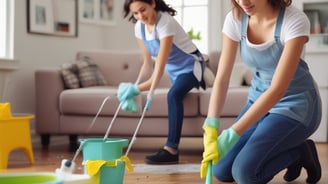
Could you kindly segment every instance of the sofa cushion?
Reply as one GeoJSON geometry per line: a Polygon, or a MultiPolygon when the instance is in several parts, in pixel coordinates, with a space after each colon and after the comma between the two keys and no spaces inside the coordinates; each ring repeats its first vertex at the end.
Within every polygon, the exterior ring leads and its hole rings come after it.
{"type": "MultiPolygon", "coordinates": [[[[242,87],[229,87],[226,99],[226,101],[221,114],[221,117],[230,117],[237,116],[240,112],[246,103],[248,94],[249,87],[245,86],[240,86],[242,87]]],[[[199,95],[199,100],[200,114],[203,116],[207,116],[209,103],[210,97],[212,90],[212,88],[209,88],[205,91],[201,91],[199,95]]]]}
{"type": "Polygon", "coordinates": [[[205,67],[204,76],[204,80],[207,86],[208,87],[212,87],[214,83],[215,77],[214,73],[207,67],[205,67]]]}
{"type": "MultiPolygon", "coordinates": [[[[60,112],[63,114],[96,115],[97,112],[104,99],[108,96],[110,96],[109,101],[105,104],[101,114],[102,115],[113,116],[119,104],[116,95],[117,90],[115,87],[103,86],[99,86],[93,87],[66,90],[61,93],[59,102],[60,112]]],[[[184,115],[187,117],[197,116],[199,111],[202,116],[207,116],[209,102],[212,88],[208,88],[206,91],[194,89],[187,94],[184,101],[184,115]],[[197,105],[199,100],[199,106],[197,105]]],[[[246,85],[241,87],[230,87],[227,96],[226,101],[221,116],[237,116],[247,101],[248,88],[246,85]]],[[[147,117],[162,117],[168,115],[167,104],[167,96],[168,88],[155,89],[155,94],[153,97],[153,102],[151,107],[146,114],[147,117]]],[[[129,113],[121,110],[118,116],[136,117],[140,117],[143,108],[147,98],[147,92],[143,92],[138,96],[135,99],[140,109],[138,113],[129,113]]]]}
{"type": "Polygon", "coordinates": [[[244,81],[244,78],[248,68],[247,67],[244,63],[240,62],[236,62],[233,67],[229,83],[230,88],[231,87],[238,87],[242,85],[244,81]]]}
{"type": "Polygon", "coordinates": [[[248,68],[245,73],[244,76],[244,81],[246,85],[250,86],[251,84],[251,82],[253,78],[253,73],[251,69],[249,68],[248,68]]]}
{"type": "MultiPolygon", "coordinates": [[[[237,57],[235,62],[233,68],[230,79],[229,84],[230,87],[238,87],[245,84],[248,85],[250,85],[250,81],[252,78],[252,72],[246,64],[241,61],[240,57],[237,57]]],[[[207,64],[207,65],[211,71],[215,74],[217,73],[218,65],[220,59],[220,55],[221,55],[220,51],[211,51],[208,56],[209,56],[209,61],[207,64]]],[[[213,86],[208,86],[211,87],[213,86]]]]}
{"type": "MultiPolygon", "coordinates": [[[[106,116],[111,116],[115,114],[117,107],[118,109],[119,102],[116,97],[117,88],[113,87],[105,86],[95,86],[91,87],[75,89],[64,90],[60,95],[59,100],[59,109],[62,114],[69,115],[83,115],[87,116],[88,115],[95,116],[102,103],[107,96],[111,97],[105,104],[100,114],[106,116]]],[[[124,116],[133,117],[140,116],[141,113],[130,113],[120,110],[119,115],[124,116]]],[[[141,97],[136,97],[135,99],[138,105],[141,110],[141,97]]]]}
{"type": "MultiPolygon", "coordinates": [[[[88,115],[95,116],[104,99],[108,96],[110,96],[110,98],[105,104],[100,114],[108,116],[112,116],[114,115],[119,104],[119,102],[116,97],[117,88],[108,86],[96,86],[87,88],[71,89],[65,90],[60,94],[59,101],[59,108],[61,113],[67,115],[88,115]]],[[[145,115],[147,117],[168,117],[167,102],[167,96],[168,88],[161,88],[155,90],[155,94],[153,97],[153,101],[152,105],[145,115]]],[[[198,89],[194,89],[186,95],[184,102],[184,110],[185,116],[198,116],[198,89]]],[[[139,113],[131,113],[120,110],[118,116],[135,117],[140,117],[144,106],[146,101],[148,92],[142,92],[140,96],[135,97],[136,102],[139,108],[139,113]]]]}
{"type": "MultiPolygon", "coordinates": [[[[152,98],[153,101],[151,106],[147,112],[146,115],[148,117],[159,117],[168,116],[167,93],[168,95],[169,88],[158,88],[160,89],[156,89],[152,98]]],[[[192,89],[186,96],[184,100],[184,116],[196,116],[199,114],[198,111],[198,90],[196,89],[192,89]]],[[[147,99],[148,92],[142,92],[141,97],[142,95],[142,103],[143,108],[147,99]]]]}

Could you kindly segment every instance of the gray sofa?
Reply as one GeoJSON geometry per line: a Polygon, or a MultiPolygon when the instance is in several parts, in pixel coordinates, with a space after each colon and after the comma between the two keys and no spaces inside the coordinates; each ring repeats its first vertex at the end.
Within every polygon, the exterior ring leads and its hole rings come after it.
{"type": "MultiPolygon", "coordinates": [[[[77,140],[78,136],[104,136],[107,129],[119,104],[116,98],[117,86],[122,82],[135,82],[142,63],[142,59],[139,51],[127,51],[87,50],[78,52],[76,58],[80,59],[86,56],[92,60],[98,67],[108,85],[102,86],[96,86],[71,89],[66,89],[63,80],[60,67],[56,68],[40,68],[35,71],[36,99],[36,131],[41,137],[42,146],[45,148],[50,144],[50,135],[69,135],[70,141],[70,148],[75,149],[78,143],[77,140]],[[103,109],[92,128],[88,129],[99,108],[103,101],[109,95],[109,99],[105,104],[103,109]]],[[[210,95],[220,53],[211,51],[208,55],[205,79],[208,86],[207,90],[197,89],[193,89],[186,97],[184,101],[184,120],[182,136],[187,137],[202,137],[203,134],[202,125],[207,113],[210,95]]],[[[167,137],[167,110],[166,95],[169,89],[170,83],[166,74],[161,81],[153,97],[153,104],[146,114],[137,137],[167,137]]],[[[233,72],[225,106],[221,118],[221,129],[225,128],[231,125],[247,99],[248,86],[242,85],[250,77],[246,67],[241,62],[237,62],[233,72]]],[[[147,92],[142,92],[136,99],[138,105],[141,110],[139,113],[128,113],[120,110],[108,137],[131,137],[141,117],[141,112],[146,100],[147,92]]]]}

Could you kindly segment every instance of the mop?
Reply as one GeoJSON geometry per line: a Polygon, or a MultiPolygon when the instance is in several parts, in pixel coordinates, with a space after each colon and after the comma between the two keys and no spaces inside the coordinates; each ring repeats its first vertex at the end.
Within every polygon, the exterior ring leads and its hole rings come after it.
{"type": "MultiPolygon", "coordinates": [[[[129,160],[128,155],[136,139],[138,133],[143,121],[145,114],[148,109],[147,105],[145,105],[143,109],[143,111],[136,128],[131,139],[131,140],[125,153],[125,154],[119,159],[125,161],[126,165],[128,171],[133,172],[133,167],[132,167],[130,159],[129,160]]],[[[104,137],[104,141],[107,138],[113,122],[112,120],[111,124],[108,129],[105,136],[104,137]]],[[[152,91],[148,92],[151,94],[152,91]]],[[[148,104],[148,99],[147,102],[148,104]]]]}
{"type": "MultiPolygon", "coordinates": [[[[61,168],[56,170],[57,172],[71,174],[74,172],[75,168],[75,161],[77,157],[80,153],[82,150],[83,144],[82,142],[76,151],[72,159],[73,160],[63,159],[61,163],[61,168]]],[[[105,104],[110,97],[108,95],[102,102],[102,103],[97,112],[95,117],[93,119],[87,130],[88,133],[90,130],[94,125],[97,119],[105,104]]],[[[118,107],[117,112],[116,112],[114,117],[116,117],[118,111],[121,106],[121,103],[118,107]]],[[[113,122],[112,120],[111,124],[112,126],[112,122],[113,122]]]]}
{"type": "MultiPolygon", "coordinates": [[[[130,150],[131,150],[132,146],[135,141],[137,134],[140,128],[144,118],[144,116],[147,110],[147,106],[145,106],[143,110],[142,114],[137,126],[130,143],[124,156],[123,155],[120,159],[125,161],[127,164],[127,168],[129,171],[133,171],[129,158],[127,157],[130,150]]],[[[61,168],[56,170],[60,170],[58,172],[72,174],[75,168],[75,161],[77,157],[82,150],[83,146],[82,142],[79,147],[75,153],[71,161],[66,159],[62,160],[61,168]]],[[[119,111],[122,105],[122,101],[118,106],[112,119],[107,130],[103,139],[105,140],[107,139],[111,129],[117,117],[119,111]]],[[[98,116],[102,110],[103,107],[105,103],[109,98],[109,96],[108,95],[103,101],[97,113],[89,127],[87,131],[88,131],[93,127],[98,116]]],[[[148,93],[152,94],[151,91],[148,93]]]]}
{"type": "MultiPolygon", "coordinates": [[[[124,155],[120,156],[115,162],[111,162],[109,166],[113,166],[117,167],[119,162],[122,161],[125,163],[125,166],[128,171],[131,172],[134,170],[130,160],[128,157],[128,155],[136,139],[137,133],[138,133],[143,121],[145,114],[148,109],[148,105],[150,102],[147,98],[147,102],[143,109],[143,111],[141,115],[141,117],[134,132],[130,142],[126,151],[124,155]]],[[[87,160],[86,164],[87,172],[90,176],[95,176],[99,171],[101,167],[107,163],[106,161],[102,160],[98,160],[90,161],[92,160],[87,160]]],[[[104,141],[108,139],[107,138],[111,128],[111,126],[109,126],[107,130],[107,132],[103,139],[104,141]]]]}
{"type": "MultiPolygon", "coordinates": [[[[66,159],[62,160],[61,167],[62,168],[55,170],[61,173],[71,173],[74,171],[75,167],[75,161],[77,157],[80,153],[81,152],[83,147],[83,143],[82,142],[76,151],[71,161],[66,159]]],[[[120,109],[122,105],[122,102],[120,102],[120,104],[118,106],[107,130],[104,137],[104,141],[107,138],[117,116],[120,109]]],[[[108,95],[103,101],[101,105],[98,110],[98,111],[92,122],[89,126],[87,130],[87,132],[93,127],[98,116],[102,110],[103,107],[106,102],[110,97],[108,95]]],[[[135,84],[138,84],[140,79],[138,78],[135,84]]]]}

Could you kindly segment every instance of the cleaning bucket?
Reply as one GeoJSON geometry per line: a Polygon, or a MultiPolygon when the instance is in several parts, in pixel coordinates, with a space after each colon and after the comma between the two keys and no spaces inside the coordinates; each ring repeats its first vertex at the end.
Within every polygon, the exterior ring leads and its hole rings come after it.
{"type": "Polygon", "coordinates": [[[89,138],[85,139],[81,139],[80,141],[82,145],[83,161],[84,162],[87,160],[104,160],[106,161],[119,159],[122,155],[123,151],[123,148],[127,146],[128,144],[128,139],[116,138],[105,138],[107,139],[101,138],[89,138]]]}
{"type": "Polygon", "coordinates": [[[99,180],[99,184],[123,184],[124,173],[125,169],[125,162],[123,161],[117,161],[116,164],[118,165],[114,166],[106,164],[105,165],[101,167],[100,171],[99,180]]]}
{"type": "Polygon", "coordinates": [[[3,184],[47,184],[64,184],[64,180],[56,175],[52,173],[23,173],[21,174],[0,174],[0,183],[3,184]]]}
{"type": "Polygon", "coordinates": [[[128,145],[128,140],[120,138],[90,138],[86,139],[81,139],[83,158],[83,163],[86,163],[87,161],[91,161],[95,163],[101,163],[96,166],[97,170],[97,175],[95,175],[99,180],[99,184],[122,184],[123,182],[125,167],[125,162],[120,159],[123,154],[123,148],[128,145]]]}
{"type": "MultiPolygon", "coordinates": [[[[108,128],[104,137],[105,138],[94,138],[82,139],[80,140],[81,144],[76,154],[82,149],[83,157],[83,162],[86,166],[86,171],[90,177],[99,179],[99,184],[123,184],[123,180],[125,168],[126,167],[128,171],[133,171],[133,166],[132,168],[131,162],[127,156],[136,138],[137,133],[140,127],[143,120],[145,114],[148,108],[145,106],[136,129],[134,133],[130,143],[126,151],[125,155],[122,154],[123,148],[128,145],[128,140],[119,138],[108,138],[109,133],[114,122],[116,118],[122,104],[120,103],[108,128]]],[[[92,127],[99,112],[96,116],[93,122],[89,128],[92,127]]],[[[101,111],[102,107],[99,108],[98,112],[101,111]]],[[[72,159],[75,160],[76,156],[72,159]]]]}
{"type": "Polygon", "coordinates": [[[123,180],[125,171],[125,161],[118,159],[116,160],[105,161],[103,160],[87,160],[85,164],[85,170],[95,184],[123,184],[123,180]]]}

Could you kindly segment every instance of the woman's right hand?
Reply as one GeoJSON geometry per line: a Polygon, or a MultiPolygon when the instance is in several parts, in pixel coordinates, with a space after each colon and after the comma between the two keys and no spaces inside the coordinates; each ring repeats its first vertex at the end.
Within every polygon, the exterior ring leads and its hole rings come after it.
{"type": "Polygon", "coordinates": [[[131,99],[140,94],[140,90],[139,90],[137,85],[136,84],[128,83],[120,83],[118,88],[117,97],[118,98],[120,102],[127,101],[125,100],[131,99]]]}
{"type": "Polygon", "coordinates": [[[138,106],[134,100],[133,98],[129,99],[128,99],[122,102],[122,107],[121,105],[122,110],[127,111],[125,112],[135,113],[139,111],[139,107],[138,106]]]}
{"type": "Polygon", "coordinates": [[[204,123],[203,127],[204,133],[203,138],[204,150],[203,155],[203,159],[201,163],[201,167],[200,176],[202,178],[206,177],[207,173],[208,162],[212,162],[212,164],[215,164],[219,159],[219,153],[217,140],[218,136],[219,120],[220,119],[214,118],[207,118],[204,123]]]}

